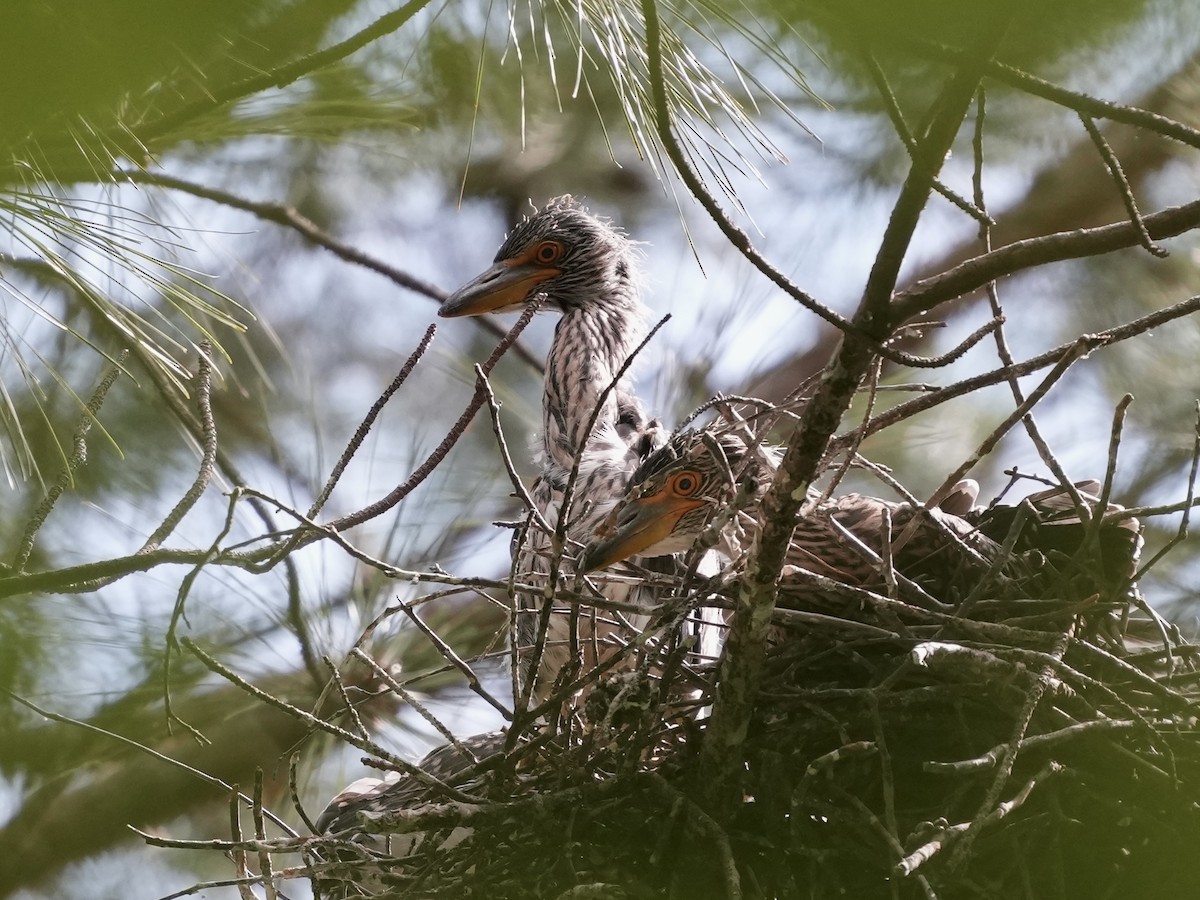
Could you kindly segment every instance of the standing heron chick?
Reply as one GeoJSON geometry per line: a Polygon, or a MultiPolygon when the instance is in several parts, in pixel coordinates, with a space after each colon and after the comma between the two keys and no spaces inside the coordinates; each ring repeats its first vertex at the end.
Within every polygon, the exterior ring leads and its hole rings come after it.
{"type": "MultiPolygon", "coordinates": [[[[540,297],[546,309],[561,311],[545,369],[541,439],[535,456],[542,469],[531,494],[535,507],[552,530],[558,526],[566,487],[573,469],[579,468],[565,536],[570,543],[586,541],[623,493],[633,471],[665,440],[666,431],[646,413],[622,371],[645,334],[645,308],[641,300],[637,249],[625,234],[566,195],[552,200],[514,228],[497,253],[493,264],[446,299],[438,313],[446,318],[512,311],[540,297]]],[[[533,683],[532,700],[544,700],[577,646],[583,652],[585,668],[595,665],[637,635],[649,619],[643,615],[621,615],[581,605],[573,618],[571,607],[545,591],[554,537],[532,521],[526,535],[514,545],[515,581],[540,588],[517,592],[515,634],[519,687],[533,683]],[[572,636],[571,619],[577,619],[578,629],[572,636]]],[[[652,591],[626,584],[604,585],[605,599],[648,607],[657,601],[652,591]]],[[[562,574],[570,573],[573,551],[563,556],[562,574]]]]}

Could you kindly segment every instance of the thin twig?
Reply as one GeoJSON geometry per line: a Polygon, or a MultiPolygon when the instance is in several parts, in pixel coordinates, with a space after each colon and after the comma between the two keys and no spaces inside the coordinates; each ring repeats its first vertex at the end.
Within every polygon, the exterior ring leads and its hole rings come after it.
{"type": "MultiPolygon", "coordinates": [[[[1078,723],[1050,733],[1028,736],[1020,740],[1020,751],[1025,753],[1051,746],[1055,746],[1095,732],[1123,731],[1143,727],[1135,721],[1104,718],[1078,723]]],[[[928,761],[923,764],[924,771],[934,774],[958,775],[982,769],[990,769],[998,765],[1008,748],[1008,744],[1000,744],[985,753],[970,759],[949,762],[928,761]]]]}
{"type": "MultiPolygon", "coordinates": [[[[330,680],[338,692],[344,708],[347,712],[359,736],[365,738],[369,738],[369,733],[359,714],[357,706],[351,699],[338,669],[329,656],[325,655],[321,658],[330,674],[330,680]]],[[[320,709],[324,700],[323,696],[320,703],[314,705],[315,709],[320,709]]]]}
{"type": "Polygon", "coordinates": [[[961,358],[971,349],[996,329],[1002,325],[1004,320],[1000,317],[989,321],[971,333],[958,344],[945,353],[932,357],[926,357],[913,354],[890,347],[886,347],[879,352],[881,356],[891,361],[917,368],[939,368],[947,366],[961,358]]]}
{"type": "Polygon", "coordinates": [[[198,345],[197,371],[194,379],[197,413],[202,429],[202,455],[196,478],[185,494],[138,551],[139,555],[151,552],[159,548],[164,540],[171,534],[186,514],[194,507],[212,479],[215,468],[218,443],[217,432],[211,404],[212,346],[206,339],[198,345]]]}
{"type": "MultiPolygon", "coordinates": [[[[1049,263],[1100,255],[1140,245],[1139,229],[1129,222],[1082,229],[1075,229],[1017,241],[965,261],[945,271],[917,282],[897,293],[893,305],[894,314],[900,322],[925,313],[944,303],[974,292],[994,280],[1049,263]]],[[[1154,239],[1173,237],[1200,226],[1200,199],[1142,217],[1146,232],[1154,239]]]]}
{"type": "MultiPolygon", "coordinates": [[[[897,134],[911,157],[918,152],[918,145],[909,128],[885,74],[873,54],[866,52],[864,56],[868,71],[884,104],[884,108],[897,134]]],[[[933,189],[962,211],[982,224],[995,225],[994,221],[981,206],[972,203],[948,187],[938,178],[933,178],[933,189]]]]}
{"type": "MultiPolygon", "coordinates": [[[[231,792],[228,810],[232,850],[231,855],[237,875],[243,877],[249,876],[249,870],[246,860],[246,854],[243,843],[238,805],[237,804],[238,787],[236,784],[231,792]]],[[[238,883],[238,892],[242,900],[256,900],[248,883],[238,883]]]]}
{"type": "Polygon", "coordinates": [[[894,869],[896,875],[906,877],[912,874],[922,865],[939,852],[952,845],[961,845],[961,839],[972,827],[981,830],[998,822],[1021,807],[1038,784],[1061,771],[1063,766],[1055,762],[1050,762],[1023,786],[1011,800],[998,804],[984,817],[969,823],[962,823],[942,828],[937,837],[921,846],[898,863],[894,869]]]}
{"type": "MultiPolygon", "coordinates": [[[[261,767],[255,767],[254,800],[252,811],[256,839],[261,841],[266,839],[263,816],[263,773],[261,767]]],[[[259,860],[259,873],[266,892],[266,900],[277,900],[278,894],[275,887],[270,852],[261,849],[258,854],[259,860]]]]}
{"type": "Polygon", "coordinates": [[[203,555],[183,578],[177,593],[165,638],[166,650],[164,655],[163,678],[164,710],[169,732],[176,723],[189,731],[199,743],[208,744],[207,738],[195,728],[174,713],[170,686],[173,655],[180,649],[177,634],[179,622],[184,619],[186,602],[192,586],[203,570],[218,554],[220,544],[232,529],[239,493],[236,488],[228,501],[226,514],[222,528],[203,555]]]}
{"type": "MultiPolygon", "coordinates": [[[[199,894],[204,894],[217,888],[230,887],[235,887],[240,889],[241,885],[258,885],[262,879],[258,876],[248,876],[243,878],[221,879],[196,883],[187,888],[158,897],[157,900],[174,900],[199,894]]],[[[311,872],[312,866],[307,865],[297,868],[287,868],[279,869],[276,873],[282,880],[305,877],[311,872]]],[[[136,834],[144,838],[146,833],[131,829],[136,834]]],[[[297,852],[304,852],[304,848],[300,848],[297,852]]],[[[196,849],[189,846],[188,849],[196,849]]]]}
{"type": "Polygon", "coordinates": [[[383,760],[430,789],[459,802],[474,804],[482,801],[478,798],[457,789],[430,774],[420,767],[397,757],[373,742],[355,735],[336,725],[309,713],[272,695],[242,678],[201,649],[187,637],[181,640],[182,645],[209,669],[237,686],[255,698],[282,711],[313,728],[332,734],[347,743],[383,760]]]}
{"type": "Polygon", "coordinates": [[[1170,254],[1166,249],[1154,243],[1148,233],[1134,197],[1132,189],[1125,175],[1118,158],[1091,117],[1083,113],[1078,113],[1079,117],[1087,132],[1100,154],[1119,191],[1132,225],[1137,231],[1140,243],[1148,252],[1159,258],[1165,258],[1170,254]]]}
{"type": "Polygon", "coordinates": [[[310,833],[315,834],[319,833],[314,823],[308,814],[299,796],[298,775],[300,753],[293,753],[289,761],[289,775],[288,788],[293,807],[303,823],[310,833]]]}
{"type": "Polygon", "coordinates": [[[350,654],[363,662],[399,697],[401,701],[417,711],[420,716],[451,745],[468,759],[476,761],[473,753],[463,745],[450,729],[435,716],[409,691],[402,686],[395,678],[359,647],[355,647],[350,654]]]}
{"type": "MultiPolygon", "coordinates": [[[[127,746],[169,766],[180,769],[196,779],[213,787],[226,794],[236,790],[235,786],[215,776],[189,765],[137,741],[87,722],[49,711],[20,695],[4,689],[0,689],[3,694],[40,716],[55,722],[77,728],[127,746]]],[[[266,814],[276,826],[293,837],[297,834],[284,820],[274,815],[268,810],[266,814]]],[[[247,808],[252,805],[252,797],[239,793],[238,798],[247,808]]]]}
{"type": "MultiPolygon", "coordinates": [[[[1140,579],[1172,549],[1186,539],[1188,535],[1191,509],[1200,504],[1196,497],[1197,478],[1200,473],[1200,401],[1196,402],[1196,418],[1194,427],[1191,466],[1189,471],[1187,496],[1180,506],[1183,514],[1176,534],[1145,563],[1138,570],[1132,578],[1134,582],[1140,579]]],[[[1160,514],[1156,512],[1144,509],[1126,511],[1142,516],[1160,514]]],[[[1100,524],[1110,522],[1109,515],[1105,515],[1100,524]]],[[[1181,511],[1172,507],[1171,511],[1181,511]]]]}
{"type": "Polygon", "coordinates": [[[441,638],[431,627],[420,618],[412,605],[402,605],[403,611],[416,626],[434,645],[442,656],[464,675],[471,690],[483,698],[508,721],[512,720],[513,712],[483,687],[482,683],[470,665],[461,658],[446,641],[441,638]]]}
{"type": "Polygon", "coordinates": [[[950,474],[932,496],[934,502],[940,502],[961,479],[995,448],[1004,435],[1018,422],[1023,420],[1031,409],[1039,402],[1075,362],[1087,355],[1097,344],[1096,339],[1089,336],[1082,336],[1075,341],[1072,350],[1063,356],[1051,371],[1016,409],[999,424],[969,457],[950,474]]]}
{"type": "MultiPolygon", "coordinates": [[[[1022,741],[1025,737],[1033,715],[1046,690],[1055,680],[1053,674],[1056,668],[1062,664],[1062,658],[1073,635],[1074,627],[1073,623],[1060,637],[1050,655],[1053,659],[1047,662],[1028,691],[1026,701],[1013,726],[1012,733],[999,764],[994,778],[978,808],[977,813],[958,840],[947,865],[952,870],[964,862],[976,838],[981,831],[1004,805],[996,806],[1000,795],[1013,771],[1022,741]]],[[[1028,788],[1032,790],[1032,781],[1028,788]]]]}
{"type": "MultiPolygon", "coordinates": [[[[896,423],[952,399],[972,393],[980,388],[1005,382],[1010,378],[1027,375],[1059,362],[1066,356],[1075,352],[1078,339],[1073,340],[1010,367],[1006,366],[959,381],[904,402],[880,414],[866,424],[867,434],[875,434],[896,423]]],[[[1200,310],[1200,294],[1153,312],[1120,326],[1088,336],[1095,341],[1095,348],[1107,347],[1145,334],[1169,322],[1191,315],[1200,310]]],[[[834,449],[839,449],[852,439],[854,431],[836,435],[831,444],[834,449]]]]}
{"type": "Polygon", "coordinates": [[[661,46],[661,28],[658,17],[656,0],[640,0],[646,30],[646,47],[651,85],[656,133],[680,178],[732,245],[736,248],[763,274],[804,307],[845,333],[858,331],[849,321],[795,285],[754,248],[746,234],[729,220],[692,168],[683,152],[672,130],[670,109],[666,97],[661,46]]]}
{"type": "Polygon", "coordinates": [[[386,404],[406,381],[431,344],[437,329],[436,323],[431,323],[427,328],[423,337],[395,377],[373,404],[362,420],[331,471],[324,485],[308,511],[308,518],[315,518],[325,504],[353,457],[358,451],[386,404]]]}
{"type": "Polygon", "coordinates": [[[475,370],[478,383],[485,392],[494,433],[504,466],[516,495],[521,501],[524,509],[532,516],[533,522],[548,534],[553,530],[533,500],[516,470],[504,436],[500,418],[500,405],[491,387],[489,379],[480,366],[476,365],[475,370]]]}
{"type": "MultiPolygon", "coordinates": [[[[364,508],[328,523],[331,530],[342,531],[370,520],[390,510],[427,478],[463,434],[467,426],[486,401],[486,392],[477,384],[472,399],[445,437],[408,479],[386,496],[364,508]]],[[[499,343],[481,367],[484,374],[489,374],[496,364],[528,324],[539,307],[537,302],[527,305],[518,320],[499,343]]]]}

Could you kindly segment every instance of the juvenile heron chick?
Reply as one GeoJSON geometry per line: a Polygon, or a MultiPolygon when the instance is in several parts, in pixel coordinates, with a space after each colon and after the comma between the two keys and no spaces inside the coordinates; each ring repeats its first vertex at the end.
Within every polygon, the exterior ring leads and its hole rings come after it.
{"type": "MultiPolygon", "coordinates": [[[[987,507],[973,507],[979,487],[970,482],[975,488],[969,495],[970,510],[963,515],[985,534],[999,542],[1005,541],[1013,528],[1017,530],[1014,549],[1019,552],[1032,550],[1042,553],[1057,553],[1074,558],[1087,542],[1091,525],[1083,522],[1071,496],[1063,487],[1054,487],[1031,494],[1015,505],[993,504],[987,507]]],[[[1143,543],[1143,527],[1137,518],[1131,516],[1102,524],[1096,531],[1096,547],[1093,556],[1099,563],[1089,572],[1098,587],[1120,587],[1128,583],[1136,573],[1143,543]]],[[[1074,487],[1091,518],[1123,511],[1125,507],[1108,501],[1104,512],[1100,510],[1101,482],[1094,480],[1074,481],[1074,487]]]]}
{"type": "MultiPolygon", "coordinates": [[[[1013,547],[1016,559],[1035,564],[1028,553],[1075,555],[1083,546],[1087,531],[1065,490],[1051,489],[1026,498],[1024,520],[1016,520],[1021,506],[973,507],[979,485],[970,480],[960,482],[939,507],[928,509],[854,493],[824,501],[812,489],[789,548],[787,563],[852,585],[878,581],[884,541],[896,571],[908,577],[944,582],[964,560],[989,564],[1002,554],[1001,546],[1014,524],[1021,528],[1013,547]]],[[[677,434],[643,464],[630,480],[629,490],[586,547],[580,564],[585,571],[606,567],[636,552],[646,556],[684,551],[692,547],[707,526],[725,510],[730,513],[719,534],[723,552],[734,558],[746,544],[746,529],[757,527],[757,506],[774,477],[780,459],[778,450],[754,444],[722,423],[716,427],[677,434]],[[741,510],[731,509],[739,483],[744,484],[741,510]]],[[[1095,588],[1122,588],[1134,574],[1141,544],[1141,525],[1133,517],[1098,528],[1099,565],[1092,572],[1095,588]]],[[[1098,482],[1078,482],[1075,487],[1092,515],[1099,514],[1098,482]]],[[[1109,513],[1123,508],[1109,503],[1109,513]]]]}
{"type": "MultiPolygon", "coordinates": [[[[568,195],[554,199],[516,227],[501,246],[492,265],[445,300],[439,315],[454,317],[515,310],[540,296],[545,308],[562,312],[547,359],[543,396],[543,428],[536,458],[542,468],[532,493],[533,502],[552,530],[558,525],[567,484],[574,466],[579,470],[565,534],[569,541],[586,541],[624,491],[629,478],[642,460],[666,439],[665,429],[648,417],[625,377],[616,378],[645,334],[635,246],[617,227],[588,211],[568,195]]],[[[514,545],[515,582],[536,588],[516,593],[515,639],[520,687],[533,683],[532,700],[542,701],[572,655],[572,645],[580,649],[586,670],[632,639],[648,620],[634,613],[626,617],[579,605],[575,616],[570,605],[557,600],[558,584],[548,597],[544,590],[553,538],[533,520],[525,536],[514,545]]],[[[624,585],[605,585],[604,599],[647,606],[655,601],[651,591],[624,585]]],[[[565,559],[562,575],[571,573],[570,559],[565,559]]]]}
{"type": "Polygon", "coordinates": [[[382,777],[372,776],[355,781],[330,800],[315,822],[316,833],[340,838],[348,844],[331,853],[323,851],[328,870],[322,880],[321,896],[334,900],[346,898],[396,896],[392,891],[404,881],[408,859],[415,851],[431,852],[438,848],[449,849],[471,836],[471,829],[462,827],[401,832],[397,829],[378,828],[376,817],[401,816],[447,800],[446,796],[438,790],[433,779],[454,790],[473,794],[489,786],[489,774],[503,757],[507,734],[500,731],[467,737],[456,745],[446,744],[428,753],[416,766],[431,778],[424,781],[410,773],[389,772],[382,777]],[[338,867],[330,857],[340,857],[346,865],[338,867]]]}
{"type": "MultiPolygon", "coordinates": [[[[678,433],[635,472],[627,493],[585,549],[580,565],[587,571],[606,567],[636,552],[646,556],[684,551],[692,547],[709,523],[725,511],[729,519],[718,532],[721,549],[727,556],[736,557],[747,544],[748,530],[757,527],[758,505],[779,468],[779,451],[756,444],[731,429],[711,428],[678,433]],[[744,484],[741,509],[733,508],[740,484],[744,484]]],[[[961,518],[936,508],[927,512],[908,503],[892,502],[860,494],[849,494],[822,502],[819,493],[812,490],[789,549],[787,563],[843,582],[861,584],[880,580],[879,563],[885,536],[894,541],[915,521],[911,533],[889,547],[891,559],[898,572],[910,577],[935,573],[957,565],[965,549],[991,555],[995,545],[961,518]]]]}

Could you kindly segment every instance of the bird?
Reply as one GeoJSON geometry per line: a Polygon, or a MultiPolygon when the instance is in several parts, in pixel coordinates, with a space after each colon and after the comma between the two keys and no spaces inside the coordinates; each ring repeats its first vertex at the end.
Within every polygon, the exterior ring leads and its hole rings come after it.
{"type": "MultiPolygon", "coordinates": [[[[534,457],[541,470],[532,490],[532,503],[551,528],[556,527],[570,475],[577,468],[576,483],[565,535],[572,541],[586,540],[609,513],[639,465],[666,441],[668,430],[647,414],[623,370],[646,333],[647,309],[641,298],[640,252],[625,233],[569,195],[553,198],[514,228],[498,250],[492,265],[451,294],[440,306],[439,316],[452,317],[514,311],[534,300],[562,314],[549,350],[544,377],[541,438],[534,457]]],[[[534,703],[545,700],[571,659],[571,609],[536,590],[518,593],[515,637],[520,690],[527,688],[534,703]],[[543,605],[553,602],[539,656],[537,649],[543,605]]],[[[646,626],[650,616],[639,613],[620,614],[579,607],[576,638],[586,668],[605,660],[646,626]]],[[[552,536],[534,523],[514,544],[515,581],[543,588],[547,576],[552,536]]],[[[655,590],[608,582],[602,589],[607,601],[632,602],[639,610],[656,604],[655,590]]],[[[571,572],[574,553],[566,558],[563,572],[571,572]]]]}
{"type": "MultiPolygon", "coordinates": [[[[562,315],[548,354],[543,391],[543,420],[534,460],[540,471],[530,494],[540,517],[554,528],[572,470],[579,468],[567,536],[576,540],[589,537],[623,492],[627,481],[642,461],[665,442],[668,431],[645,411],[627,376],[616,377],[644,336],[647,310],[641,300],[637,247],[623,232],[569,196],[555,197],[515,227],[497,252],[493,265],[449,295],[442,303],[438,315],[448,318],[515,311],[534,300],[562,315]]],[[[359,779],[333,798],[315,823],[320,833],[345,834],[368,853],[408,851],[412,840],[386,847],[362,816],[411,808],[430,800],[430,788],[410,775],[392,774],[359,779]]],[[[570,658],[570,612],[557,603],[548,619],[548,631],[536,674],[532,669],[542,601],[540,590],[517,592],[516,641],[518,691],[528,684],[533,704],[546,700],[570,658]]],[[[505,747],[503,734],[487,734],[463,741],[468,753],[452,744],[437,748],[418,765],[448,784],[461,787],[482,770],[473,757],[494,756],[505,747]]],[[[621,630],[623,640],[645,625],[646,617],[580,612],[577,640],[593,665],[603,659],[608,646],[600,643],[621,630]]],[[[540,588],[548,577],[551,535],[533,525],[514,539],[515,582],[540,588]]],[[[605,585],[605,598],[652,604],[654,592],[617,585],[605,585]]]]}
{"type": "MultiPolygon", "coordinates": [[[[459,828],[384,834],[373,827],[373,818],[404,813],[446,801],[436,788],[410,773],[390,771],[381,777],[370,776],[354,781],[331,799],[314,823],[316,832],[341,839],[353,847],[343,847],[338,856],[346,865],[344,875],[323,859],[323,897],[381,896],[386,892],[387,876],[404,859],[421,850],[448,849],[462,842],[470,833],[469,829],[459,828]]],[[[506,731],[491,731],[439,746],[422,758],[416,767],[452,789],[473,795],[485,787],[489,775],[503,757],[507,739],[506,731]]]]}
{"type": "MultiPolygon", "coordinates": [[[[650,456],[632,477],[625,497],[617,504],[581,555],[580,565],[586,572],[608,567],[632,554],[680,553],[692,547],[713,518],[724,510],[729,517],[715,536],[722,554],[735,559],[744,552],[757,525],[758,506],[779,467],[781,450],[756,440],[741,420],[718,420],[707,427],[676,432],[663,447],[650,456]],[[737,500],[740,485],[746,485],[740,509],[737,500]]],[[[848,584],[863,585],[880,582],[885,522],[890,521],[890,536],[899,539],[887,549],[896,571],[910,578],[947,576],[966,556],[977,555],[981,562],[994,557],[998,546],[964,519],[937,507],[930,509],[855,493],[829,499],[810,488],[788,551],[785,564],[848,584]]]]}
{"type": "Polygon", "coordinates": [[[438,314],[445,318],[517,311],[540,296],[545,308],[562,312],[548,356],[544,384],[542,446],[545,466],[567,474],[585,446],[611,443],[614,432],[630,451],[624,462],[636,464],[664,441],[668,433],[657,420],[649,417],[626,376],[616,377],[643,338],[648,311],[641,298],[640,256],[636,244],[612,223],[594,214],[568,194],[554,198],[517,225],[501,245],[491,266],[452,293],[441,303],[438,314]],[[591,433],[583,433],[597,405],[596,423],[591,433]]]}
{"type": "MultiPolygon", "coordinates": [[[[1047,597],[1063,597],[1061,588],[1069,581],[1076,598],[1112,594],[1122,608],[1121,596],[1131,597],[1141,543],[1141,524],[1131,517],[1104,524],[1098,531],[1099,565],[1046,565],[1046,559],[1077,554],[1088,534],[1066,489],[1054,487],[1023,500],[1028,512],[1018,519],[1018,506],[975,507],[980,486],[968,478],[956,484],[938,506],[929,508],[857,494],[827,499],[812,488],[799,516],[782,572],[784,587],[804,586],[805,580],[794,577],[800,569],[850,585],[872,588],[886,584],[883,558],[889,559],[894,572],[917,583],[940,602],[952,602],[961,574],[999,575],[1039,591],[1047,597]],[[1014,524],[1025,524],[1008,552],[1003,546],[1014,524]]],[[[782,451],[759,442],[742,420],[719,419],[705,428],[680,431],[646,460],[630,480],[628,491],[581,553],[580,568],[587,571],[605,568],[631,554],[679,553],[693,546],[715,518],[716,541],[727,558],[738,560],[758,527],[758,505],[778,470],[782,451]]],[[[1090,515],[1099,510],[1100,483],[1086,480],[1074,485],[1090,515]]],[[[1088,623],[1111,631],[1111,606],[1100,605],[1088,623]]],[[[1106,510],[1116,512],[1123,508],[1110,502],[1106,510]]]]}

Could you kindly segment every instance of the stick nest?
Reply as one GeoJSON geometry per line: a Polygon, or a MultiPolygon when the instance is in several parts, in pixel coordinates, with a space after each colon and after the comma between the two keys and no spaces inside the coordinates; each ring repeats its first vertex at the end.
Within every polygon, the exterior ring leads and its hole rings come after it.
{"type": "MultiPolygon", "coordinates": [[[[695,765],[716,666],[689,658],[677,628],[642,647],[639,666],[610,671],[547,726],[498,737],[468,777],[479,803],[452,802],[432,791],[418,791],[407,810],[371,818],[371,829],[397,832],[372,842],[360,837],[339,845],[340,861],[315,863],[328,896],[529,898],[756,897],[954,898],[1171,897],[1190,895],[1200,874],[1194,851],[1200,834],[1200,748],[1195,740],[1198,648],[1151,614],[1134,592],[1105,597],[1073,562],[1039,557],[1037,564],[981,583],[962,578],[942,603],[912,584],[891,587],[891,596],[787,572],[753,724],[745,739],[742,802],[724,813],[706,807],[695,765]]],[[[694,605],[737,584],[680,585],[679,596],[694,605]]]]}

